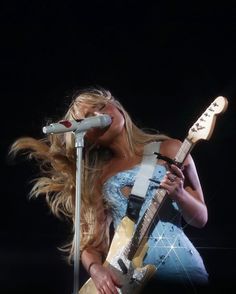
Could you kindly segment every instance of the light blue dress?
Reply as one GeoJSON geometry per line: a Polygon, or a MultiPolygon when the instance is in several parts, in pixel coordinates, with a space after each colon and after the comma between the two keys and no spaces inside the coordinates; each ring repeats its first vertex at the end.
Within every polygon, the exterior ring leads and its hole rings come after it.
{"type": "MultiPolygon", "coordinates": [[[[181,226],[181,213],[176,203],[167,198],[164,203],[153,225],[148,242],[149,248],[144,259],[144,264],[155,264],[157,270],[153,278],[154,281],[167,282],[175,282],[189,285],[200,284],[206,284],[208,280],[208,274],[206,270],[202,259],[199,253],[185,234],[181,226]]],[[[111,177],[105,182],[103,191],[105,200],[111,205],[114,227],[115,230],[126,213],[127,197],[122,194],[121,189],[125,187],[132,187],[134,183],[136,175],[141,165],[137,165],[130,169],[119,172],[115,175],[111,177]]],[[[140,219],[148,205],[156,190],[157,184],[152,182],[149,186],[145,200],[140,212],[140,219]]],[[[157,181],[161,181],[166,172],[165,166],[160,165],[156,165],[154,172],[154,177],[157,181]]]]}

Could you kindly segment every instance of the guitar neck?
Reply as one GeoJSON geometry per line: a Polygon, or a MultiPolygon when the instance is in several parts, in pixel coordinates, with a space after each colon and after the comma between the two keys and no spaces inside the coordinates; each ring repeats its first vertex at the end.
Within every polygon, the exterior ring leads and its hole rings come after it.
{"type": "MultiPolygon", "coordinates": [[[[200,140],[209,140],[212,134],[216,120],[216,116],[223,112],[227,109],[228,103],[227,98],[220,96],[216,98],[193,125],[189,130],[187,138],[185,139],[180,148],[174,159],[177,165],[181,166],[185,160],[187,156],[191,151],[195,144],[200,140]]],[[[143,216],[137,225],[135,232],[125,252],[129,260],[132,260],[134,256],[141,244],[145,236],[147,236],[152,223],[160,209],[163,203],[166,198],[166,191],[163,189],[158,189],[149,206],[146,210],[143,216]]]]}
{"type": "MultiPolygon", "coordinates": [[[[135,254],[137,250],[140,246],[145,236],[147,236],[150,228],[163,203],[166,198],[166,190],[161,188],[158,188],[149,206],[146,210],[138,224],[134,234],[129,245],[126,249],[126,254],[128,259],[131,260],[133,259],[135,254]]],[[[175,161],[181,166],[189,153],[190,153],[194,145],[191,141],[186,138],[182,144],[176,156],[175,157],[175,161]]]]}
{"type": "Polygon", "coordinates": [[[187,156],[191,151],[193,149],[194,145],[188,138],[186,138],[181,145],[180,148],[175,157],[175,161],[180,164],[180,166],[182,165],[187,156]]]}

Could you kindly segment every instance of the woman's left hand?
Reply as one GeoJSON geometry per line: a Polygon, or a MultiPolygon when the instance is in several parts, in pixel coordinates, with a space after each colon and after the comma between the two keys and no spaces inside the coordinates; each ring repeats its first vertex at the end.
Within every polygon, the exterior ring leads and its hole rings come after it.
{"type": "Polygon", "coordinates": [[[165,189],[170,198],[175,201],[179,200],[183,194],[184,186],[184,180],[185,178],[183,173],[181,169],[176,166],[177,165],[172,164],[160,184],[160,187],[165,189]]]}

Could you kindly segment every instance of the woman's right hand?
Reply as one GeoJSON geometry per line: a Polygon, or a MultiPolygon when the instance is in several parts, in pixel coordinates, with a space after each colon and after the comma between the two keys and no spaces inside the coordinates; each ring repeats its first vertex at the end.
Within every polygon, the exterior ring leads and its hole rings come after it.
{"type": "Polygon", "coordinates": [[[119,293],[116,287],[120,287],[122,286],[115,274],[114,272],[107,267],[105,267],[101,264],[95,263],[91,266],[90,270],[90,274],[93,281],[97,289],[99,294],[117,294],[119,293]]]}

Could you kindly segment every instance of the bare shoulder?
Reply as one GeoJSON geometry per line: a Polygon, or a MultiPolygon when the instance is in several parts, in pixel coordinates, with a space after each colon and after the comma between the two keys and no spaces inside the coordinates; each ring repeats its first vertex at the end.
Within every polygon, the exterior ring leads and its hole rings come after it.
{"type": "Polygon", "coordinates": [[[182,142],[180,140],[172,138],[165,140],[161,143],[160,152],[163,155],[173,159],[176,155],[179,150],[179,149],[182,144],[182,142]]]}
{"type": "MultiPolygon", "coordinates": [[[[172,138],[171,138],[162,142],[160,149],[160,153],[165,156],[170,157],[168,158],[174,159],[178,152],[182,144],[182,141],[178,139],[172,138]]],[[[192,158],[190,154],[189,154],[185,160],[184,162],[184,166],[194,165],[193,159],[192,158]]]]}

